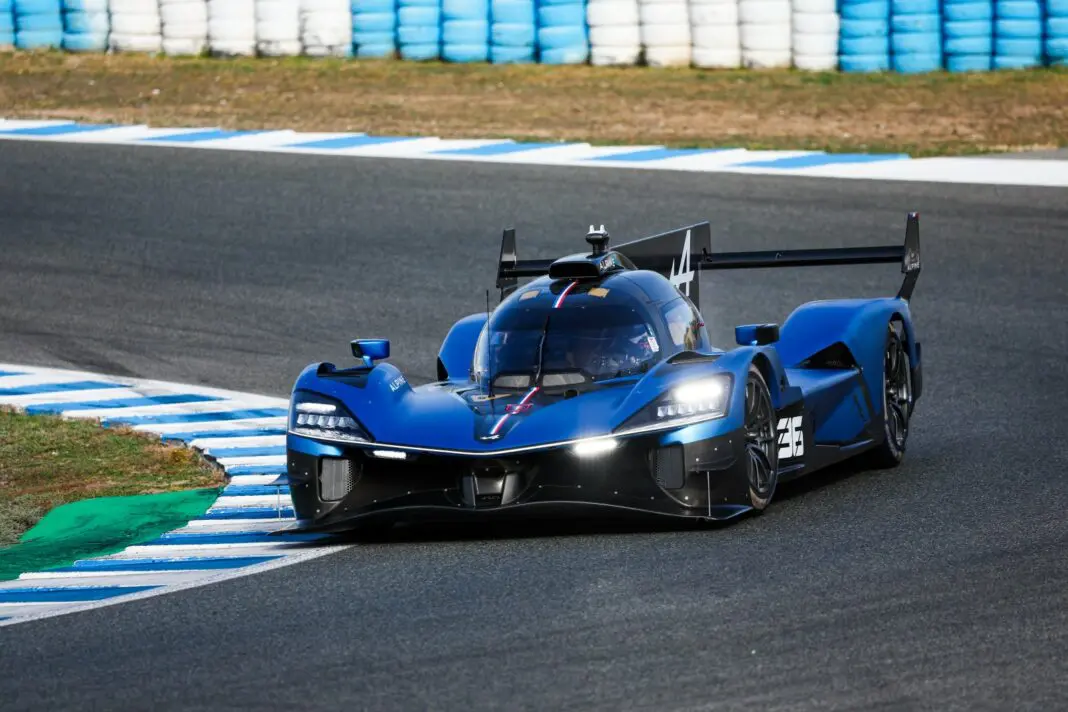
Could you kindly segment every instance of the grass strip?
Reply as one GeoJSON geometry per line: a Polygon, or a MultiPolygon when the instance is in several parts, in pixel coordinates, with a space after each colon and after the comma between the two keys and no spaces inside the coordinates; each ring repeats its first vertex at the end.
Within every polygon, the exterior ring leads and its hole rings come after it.
{"type": "Polygon", "coordinates": [[[744,147],[754,149],[803,149],[842,152],[903,152],[918,156],[1055,148],[1068,145],[1068,68],[960,74],[940,72],[922,75],[811,73],[788,70],[705,70],[677,68],[454,64],[384,60],[167,58],[136,55],[87,55],[16,53],[0,55],[0,107],[8,118],[50,118],[181,127],[216,126],[233,129],[292,129],[304,131],[356,131],[392,135],[579,141],[607,144],[662,144],[675,147],[744,147]]]}

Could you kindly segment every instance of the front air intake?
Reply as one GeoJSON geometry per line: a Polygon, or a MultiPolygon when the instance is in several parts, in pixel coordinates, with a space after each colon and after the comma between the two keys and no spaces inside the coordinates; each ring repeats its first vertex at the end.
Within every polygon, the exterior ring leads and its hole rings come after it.
{"type": "Polygon", "coordinates": [[[333,458],[322,458],[321,462],[319,479],[320,499],[324,501],[337,501],[343,499],[353,488],[359,478],[360,472],[359,465],[352,460],[333,458]]]}
{"type": "Polygon", "coordinates": [[[681,489],[685,483],[685,474],[683,448],[677,445],[656,449],[652,454],[651,461],[652,474],[659,486],[665,489],[681,489]]]}

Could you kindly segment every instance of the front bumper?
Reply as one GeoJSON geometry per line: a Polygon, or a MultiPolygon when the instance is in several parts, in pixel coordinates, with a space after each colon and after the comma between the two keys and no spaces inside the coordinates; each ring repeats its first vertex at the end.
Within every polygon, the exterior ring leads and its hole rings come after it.
{"type": "Polygon", "coordinates": [[[406,453],[404,460],[372,456],[373,447],[328,443],[289,434],[287,451],[288,476],[299,530],[339,531],[355,527],[365,520],[394,521],[447,521],[460,519],[535,516],[595,515],[609,511],[724,520],[749,510],[748,483],[744,466],[744,440],[740,431],[687,443],[674,442],[669,433],[624,438],[614,450],[597,456],[579,457],[567,446],[498,457],[469,454],[406,453]]]}

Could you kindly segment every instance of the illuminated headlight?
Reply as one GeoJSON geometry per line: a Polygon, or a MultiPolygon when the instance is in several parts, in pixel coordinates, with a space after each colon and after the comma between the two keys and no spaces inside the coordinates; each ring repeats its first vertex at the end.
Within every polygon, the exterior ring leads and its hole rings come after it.
{"type": "Polygon", "coordinates": [[[723,415],[726,407],[728,387],[723,378],[715,377],[681,385],[673,389],[668,399],[656,407],[656,417],[659,419],[685,417],[704,415],[715,417],[723,415]]]}
{"type": "Polygon", "coordinates": [[[572,446],[572,451],[580,457],[593,457],[601,455],[613,450],[618,446],[618,441],[613,438],[600,438],[597,439],[581,441],[572,446]]]}
{"type": "Polygon", "coordinates": [[[614,431],[616,435],[625,435],[676,428],[724,417],[727,413],[732,387],[732,376],[726,372],[714,376],[697,379],[677,385],[628,419],[614,431]]]}
{"type": "Polygon", "coordinates": [[[294,400],[290,415],[290,432],[297,435],[322,439],[350,442],[368,442],[370,439],[357,420],[341,405],[317,394],[305,393],[294,394],[294,400]]]}

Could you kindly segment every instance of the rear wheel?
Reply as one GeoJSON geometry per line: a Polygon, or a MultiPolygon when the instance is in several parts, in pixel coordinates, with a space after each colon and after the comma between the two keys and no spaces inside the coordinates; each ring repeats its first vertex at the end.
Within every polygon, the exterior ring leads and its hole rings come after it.
{"type": "Polygon", "coordinates": [[[871,451],[870,460],[872,465],[879,468],[889,468],[897,466],[904,458],[909,430],[909,422],[913,406],[913,398],[911,374],[911,365],[901,323],[896,321],[889,325],[884,353],[883,382],[884,441],[871,451]]]}
{"type": "Polygon", "coordinates": [[[777,468],[778,454],[776,432],[776,418],[769,389],[763,376],[755,366],[750,365],[746,383],[744,427],[745,433],[745,458],[750,502],[755,511],[762,511],[770,504],[776,488],[778,473],[777,468]]]}

